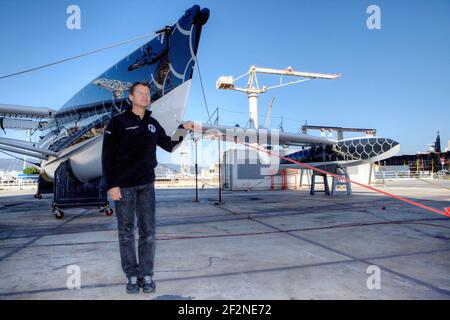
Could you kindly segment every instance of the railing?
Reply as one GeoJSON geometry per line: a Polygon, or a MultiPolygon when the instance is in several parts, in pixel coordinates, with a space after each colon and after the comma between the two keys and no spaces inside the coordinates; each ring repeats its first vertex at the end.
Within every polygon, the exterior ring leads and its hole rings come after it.
{"type": "Polygon", "coordinates": [[[0,188],[10,188],[28,186],[37,186],[37,180],[30,180],[20,179],[18,180],[1,180],[0,183],[0,188]]]}
{"type": "Polygon", "coordinates": [[[375,180],[382,180],[405,179],[418,179],[418,178],[422,179],[445,178],[448,172],[444,171],[440,171],[434,173],[430,171],[417,171],[419,172],[411,171],[376,171],[375,174],[375,180]]]}

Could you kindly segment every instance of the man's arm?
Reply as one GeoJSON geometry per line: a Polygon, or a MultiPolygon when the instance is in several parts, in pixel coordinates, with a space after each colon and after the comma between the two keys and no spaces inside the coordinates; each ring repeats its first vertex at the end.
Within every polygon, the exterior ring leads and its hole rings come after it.
{"type": "Polygon", "coordinates": [[[119,126],[114,116],[109,122],[104,132],[103,142],[102,149],[102,167],[103,175],[106,181],[107,190],[118,186],[117,175],[117,171],[115,167],[115,159],[118,147],[119,138],[120,134],[119,130],[119,126]]]}
{"type": "Polygon", "coordinates": [[[171,137],[166,135],[166,133],[163,127],[156,120],[158,137],[157,140],[157,145],[169,152],[172,152],[175,146],[176,146],[183,141],[183,136],[179,137],[178,141],[172,141],[171,137]]]}

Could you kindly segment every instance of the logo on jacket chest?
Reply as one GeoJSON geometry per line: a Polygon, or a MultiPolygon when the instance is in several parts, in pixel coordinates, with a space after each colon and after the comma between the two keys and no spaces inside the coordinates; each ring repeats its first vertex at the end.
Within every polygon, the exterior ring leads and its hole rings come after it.
{"type": "Polygon", "coordinates": [[[155,133],[156,131],[156,127],[152,124],[148,124],[148,128],[151,133],[155,133]]]}

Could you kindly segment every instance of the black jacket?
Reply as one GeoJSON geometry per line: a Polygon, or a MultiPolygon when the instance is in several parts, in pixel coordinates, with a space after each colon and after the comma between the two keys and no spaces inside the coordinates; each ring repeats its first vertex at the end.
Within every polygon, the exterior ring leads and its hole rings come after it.
{"type": "Polygon", "coordinates": [[[106,184],[107,190],[114,187],[131,187],[149,183],[155,180],[155,176],[154,169],[157,165],[156,150],[157,145],[170,153],[175,146],[183,140],[182,136],[176,141],[172,141],[158,121],[151,116],[151,111],[146,110],[143,118],[133,113],[130,108],[125,111],[111,118],[104,132],[102,151],[102,165],[103,175],[106,180],[106,184]]]}

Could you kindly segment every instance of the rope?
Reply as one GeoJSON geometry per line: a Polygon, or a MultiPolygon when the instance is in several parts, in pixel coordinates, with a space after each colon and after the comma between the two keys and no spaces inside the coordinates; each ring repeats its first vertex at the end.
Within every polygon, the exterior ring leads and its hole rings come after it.
{"type": "Polygon", "coordinates": [[[306,164],[286,157],[277,155],[269,151],[255,147],[245,143],[237,142],[251,148],[256,150],[261,151],[273,156],[279,157],[279,158],[296,164],[305,168],[325,174],[347,182],[355,184],[362,187],[366,188],[375,192],[383,194],[395,199],[421,208],[429,211],[435,213],[446,216],[446,217],[450,217],[450,213],[447,211],[442,211],[419,203],[384,191],[352,180],[344,177],[306,164]]]}
{"type": "MultiPolygon", "coordinates": [[[[225,139],[233,142],[236,144],[240,144],[251,148],[268,154],[279,158],[298,165],[305,168],[327,175],[329,175],[343,181],[355,184],[362,187],[378,193],[380,193],[392,198],[429,211],[435,213],[448,217],[450,217],[450,208],[446,208],[443,210],[439,210],[419,203],[384,191],[352,180],[344,177],[309,165],[286,157],[275,154],[271,152],[248,144],[243,142],[239,142],[224,135],[225,139]]],[[[202,131],[201,128],[197,128],[193,125],[190,130],[195,130],[202,131]]]]}
{"type": "Polygon", "coordinates": [[[134,37],[128,40],[123,41],[111,44],[105,47],[86,52],[78,55],[66,58],[47,64],[41,66],[35,67],[17,72],[10,74],[0,76],[0,80],[3,79],[34,71],[52,66],[63,63],[68,61],[77,59],[86,56],[90,55],[109,49],[129,43],[138,40],[152,36],[153,36],[157,33],[153,32],[134,37]]]}
{"type": "Polygon", "coordinates": [[[199,74],[199,78],[201,86],[203,97],[207,113],[208,117],[208,120],[211,125],[212,125],[210,118],[211,118],[209,110],[206,96],[204,87],[202,78],[199,64],[197,56],[195,56],[193,57],[196,63],[198,72],[199,74]]]}
{"type": "Polygon", "coordinates": [[[0,152],[1,152],[9,156],[17,159],[21,161],[24,161],[37,166],[41,166],[40,165],[39,163],[35,163],[27,160],[22,159],[7,152],[3,151],[0,150],[0,152]]]}

